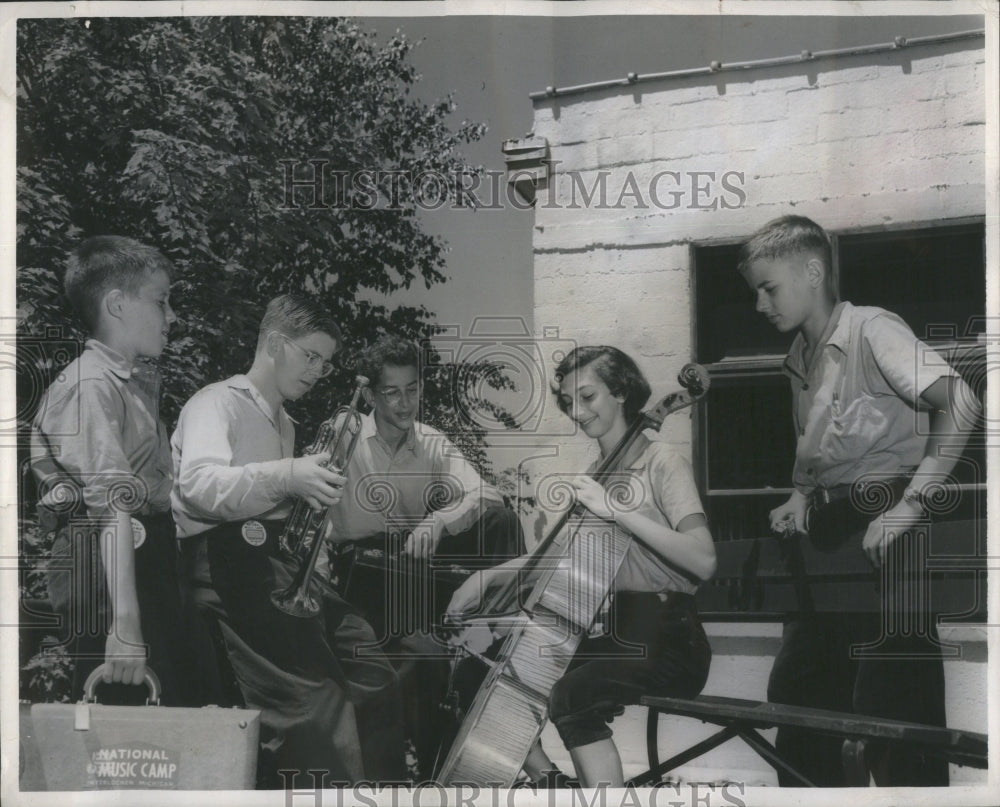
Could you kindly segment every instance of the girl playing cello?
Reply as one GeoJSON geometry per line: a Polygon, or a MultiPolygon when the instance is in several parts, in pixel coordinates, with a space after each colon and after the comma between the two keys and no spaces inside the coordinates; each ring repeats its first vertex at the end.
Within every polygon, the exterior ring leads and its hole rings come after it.
{"type": "MultiPolygon", "coordinates": [[[[626,504],[586,474],[570,479],[578,501],[597,517],[627,530],[634,537],[614,580],[610,619],[614,632],[583,640],[570,667],[552,688],[547,710],[572,758],[579,780],[584,787],[624,785],[622,764],[608,724],[628,704],[638,703],[642,694],[691,698],[700,692],[708,676],[711,652],[697,614],[693,596],[699,582],[712,576],[716,563],[714,547],[689,464],[665,445],[640,435],[627,452],[621,466],[633,495],[626,504]]],[[[577,423],[586,435],[597,441],[603,457],[613,450],[650,396],[650,386],[632,359],[618,349],[606,345],[575,348],[558,366],[553,387],[560,409],[577,423]]],[[[516,574],[523,558],[474,574],[456,591],[448,610],[455,614],[476,608],[483,590],[516,574]]],[[[546,774],[554,767],[537,744],[522,766],[532,780],[565,781],[558,775],[546,774]]]]}

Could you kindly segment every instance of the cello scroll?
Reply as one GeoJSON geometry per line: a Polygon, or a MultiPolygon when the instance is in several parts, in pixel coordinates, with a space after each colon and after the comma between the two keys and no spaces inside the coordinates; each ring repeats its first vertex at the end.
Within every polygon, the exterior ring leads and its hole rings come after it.
{"type": "Polygon", "coordinates": [[[706,394],[710,386],[710,377],[707,370],[701,365],[694,363],[689,363],[684,365],[678,375],[678,382],[683,389],[668,394],[663,398],[651,409],[643,414],[647,424],[645,428],[659,428],[667,416],[686,407],[694,404],[706,394]]]}

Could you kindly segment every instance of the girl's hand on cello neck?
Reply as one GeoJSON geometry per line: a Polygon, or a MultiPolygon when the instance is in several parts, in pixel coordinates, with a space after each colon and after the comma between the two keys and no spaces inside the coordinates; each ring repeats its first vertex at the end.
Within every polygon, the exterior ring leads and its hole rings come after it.
{"type": "Polygon", "coordinates": [[[593,514],[599,518],[611,522],[615,521],[615,513],[609,505],[609,498],[608,493],[592,476],[580,475],[567,478],[568,483],[574,488],[577,501],[582,504],[593,514]]]}

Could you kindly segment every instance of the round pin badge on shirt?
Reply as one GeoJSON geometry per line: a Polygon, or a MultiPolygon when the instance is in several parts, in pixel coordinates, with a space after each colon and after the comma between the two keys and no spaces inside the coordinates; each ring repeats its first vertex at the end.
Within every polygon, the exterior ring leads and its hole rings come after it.
{"type": "Polygon", "coordinates": [[[134,549],[137,549],[145,543],[146,537],[146,527],[136,518],[131,516],[130,521],[133,534],[133,543],[134,549]]]}
{"type": "Polygon", "coordinates": [[[241,530],[242,536],[248,544],[255,547],[260,546],[265,543],[267,537],[265,528],[259,521],[253,520],[247,520],[242,526],[241,530]]]}

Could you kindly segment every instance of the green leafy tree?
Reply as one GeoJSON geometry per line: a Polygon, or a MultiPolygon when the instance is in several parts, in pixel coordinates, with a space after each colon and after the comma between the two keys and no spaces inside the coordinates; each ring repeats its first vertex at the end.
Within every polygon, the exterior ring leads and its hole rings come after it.
{"type": "MultiPolygon", "coordinates": [[[[18,311],[18,420],[22,446],[41,392],[75,353],[59,341],[83,338],[60,293],[65,254],[83,237],[100,234],[128,235],[159,247],[179,269],[171,301],[180,318],[159,364],[165,376],[163,417],[171,426],[181,406],[199,387],[249,367],[264,306],[275,294],[303,291],[322,301],[344,327],[346,361],[293,410],[301,448],[334,408],[348,399],[354,382],[349,356],[386,331],[420,341],[435,333],[427,308],[378,302],[417,282],[429,287],[444,280],[446,243],[420,229],[417,200],[421,189],[395,184],[394,176],[459,176],[481,171],[463,160],[461,146],[481,137],[486,127],[477,123],[450,124],[455,106],[450,96],[428,105],[410,92],[419,78],[408,58],[414,44],[398,33],[384,42],[344,19],[234,18],[20,20],[17,33],[18,311]],[[366,204],[365,194],[338,193],[336,178],[367,172],[387,203],[366,204]],[[300,180],[317,170],[328,171],[325,196],[315,198],[308,188],[286,192],[286,170],[300,180]]],[[[463,416],[452,398],[456,368],[438,367],[430,347],[424,419],[455,437],[461,449],[492,479],[484,448],[485,428],[463,416]]],[[[465,377],[478,373],[495,389],[510,385],[500,372],[486,364],[461,370],[465,377]]],[[[436,183],[424,190],[455,201],[456,185],[436,183]]],[[[31,499],[29,474],[22,470],[23,506],[31,499]]],[[[44,557],[44,540],[32,540],[31,549],[44,557]]],[[[511,422],[497,409],[498,424],[511,422]]]]}
{"type": "MultiPolygon", "coordinates": [[[[445,243],[421,230],[413,193],[395,193],[397,204],[365,209],[338,195],[335,172],[391,172],[449,176],[479,170],[464,163],[459,147],[482,136],[484,126],[470,123],[448,128],[454,105],[449,97],[429,106],[410,95],[418,76],[407,58],[414,45],[398,33],[383,44],[348,20],[302,18],[195,18],[167,20],[123,18],[61,21],[21,20],[18,31],[18,287],[23,333],[38,334],[47,326],[68,321],[58,290],[64,253],[81,237],[103,233],[127,234],[158,246],[180,269],[173,295],[180,322],[161,362],[165,377],[165,412],[168,422],[196,388],[247,366],[252,356],[259,319],[267,300],[281,292],[306,291],[323,301],[345,327],[347,353],[389,330],[417,340],[433,333],[432,317],[424,307],[379,304],[385,295],[421,282],[428,286],[444,280],[445,243]],[[326,195],[315,200],[310,188],[286,193],[285,170],[300,180],[314,171],[313,159],[327,172],[326,195]]],[[[296,411],[303,440],[323,415],[349,395],[351,371],[345,366],[296,411]]],[[[378,183],[386,200],[394,194],[389,177],[378,183]]],[[[434,187],[435,192],[454,193],[451,187],[434,187]]]]}

